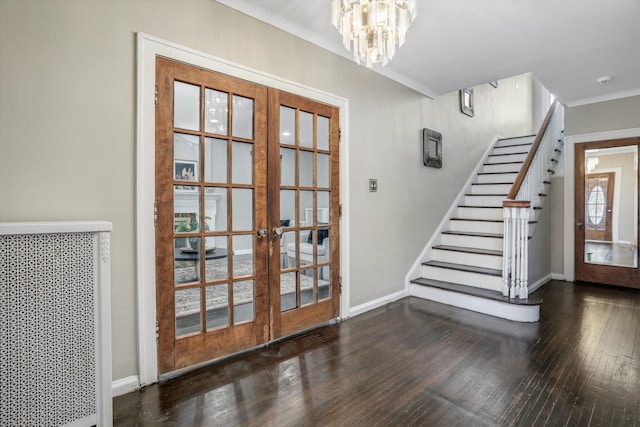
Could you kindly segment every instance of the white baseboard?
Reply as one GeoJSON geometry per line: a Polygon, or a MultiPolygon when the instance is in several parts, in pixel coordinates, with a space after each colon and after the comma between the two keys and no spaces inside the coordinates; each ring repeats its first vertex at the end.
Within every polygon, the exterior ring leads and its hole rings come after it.
{"type": "Polygon", "coordinates": [[[407,290],[402,290],[377,299],[366,302],[357,306],[352,307],[349,311],[349,317],[355,316],[385,305],[387,304],[409,296],[407,290]]]}
{"type": "Polygon", "coordinates": [[[558,280],[565,281],[565,275],[563,274],[555,273],[551,273],[551,275],[550,275],[552,280],[558,280]]]}
{"type": "Polygon", "coordinates": [[[529,294],[530,294],[552,279],[552,275],[550,274],[548,275],[543,277],[532,284],[529,284],[528,288],[529,294]]]}
{"type": "Polygon", "coordinates": [[[140,388],[140,383],[138,375],[134,375],[127,377],[112,381],[112,397],[114,397],[122,395],[138,389],[140,388]]]}

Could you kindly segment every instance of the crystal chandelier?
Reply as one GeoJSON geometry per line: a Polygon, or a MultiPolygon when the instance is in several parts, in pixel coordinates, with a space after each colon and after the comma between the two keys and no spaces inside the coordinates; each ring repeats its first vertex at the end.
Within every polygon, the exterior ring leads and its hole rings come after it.
{"type": "Polygon", "coordinates": [[[373,63],[381,62],[383,66],[387,64],[395,54],[396,46],[400,47],[405,41],[406,32],[417,15],[416,0],[332,0],[332,23],[342,35],[344,47],[353,52],[354,60],[371,68],[373,63]]]}

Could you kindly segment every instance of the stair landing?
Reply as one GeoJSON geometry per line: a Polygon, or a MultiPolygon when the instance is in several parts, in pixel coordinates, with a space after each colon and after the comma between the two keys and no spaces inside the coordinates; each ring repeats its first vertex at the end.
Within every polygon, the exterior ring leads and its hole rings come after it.
{"type": "Polygon", "coordinates": [[[420,277],[410,281],[411,285],[411,295],[489,315],[519,322],[537,322],[540,317],[540,306],[544,300],[531,295],[526,299],[509,298],[496,291],[420,277]]]}

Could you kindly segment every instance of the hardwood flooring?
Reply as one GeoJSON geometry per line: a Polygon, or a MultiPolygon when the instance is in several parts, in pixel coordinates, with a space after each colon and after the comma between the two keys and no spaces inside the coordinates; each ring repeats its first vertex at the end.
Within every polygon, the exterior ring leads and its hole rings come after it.
{"type": "Polygon", "coordinates": [[[179,377],[114,399],[114,423],[118,426],[549,426],[640,426],[640,291],[552,281],[533,294],[544,299],[541,309],[541,320],[534,324],[516,323],[412,297],[407,298],[345,321],[284,340],[267,347],[229,358],[179,377]]]}

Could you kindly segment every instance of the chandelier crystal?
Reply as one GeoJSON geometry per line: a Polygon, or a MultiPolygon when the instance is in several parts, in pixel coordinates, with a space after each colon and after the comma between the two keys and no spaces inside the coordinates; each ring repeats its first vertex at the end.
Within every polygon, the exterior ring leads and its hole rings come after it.
{"type": "Polygon", "coordinates": [[[381,62],[383,66],[387,64],[395,54],[396,46],[400,47],[405,41],[407,30],[417,15],[416,0],[332,0],[332,22],[343,37],[343,43],[346,48],[353,52],[354,61],[371,68],[374,63],[381,62]]]}

